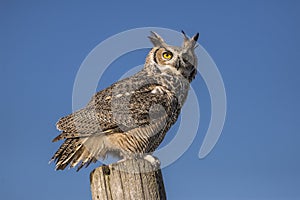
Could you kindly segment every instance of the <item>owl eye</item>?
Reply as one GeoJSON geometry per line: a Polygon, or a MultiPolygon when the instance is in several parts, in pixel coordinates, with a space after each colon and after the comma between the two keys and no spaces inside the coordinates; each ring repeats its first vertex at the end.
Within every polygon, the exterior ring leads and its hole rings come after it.
{"type": "Polygon", "coordinates": [[[173,54],[169,51],[167,51],[162,54],[163,56],[163,58],[170,60],[173,56],[173,54]]]}

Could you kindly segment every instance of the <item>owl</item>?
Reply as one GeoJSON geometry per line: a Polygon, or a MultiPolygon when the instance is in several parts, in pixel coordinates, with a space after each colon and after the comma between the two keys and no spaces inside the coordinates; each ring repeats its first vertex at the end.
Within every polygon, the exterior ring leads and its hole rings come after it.
{"type": "Polygon", "coordinates": [[[143,69],[130,77],[126,78],[115,83],[103,90],[96,93],[85,107],[67,116],[61,118],[57,123],[57,129],[62,132],[52,140],[54,141],[65,140],[53,156],[50,161],[55,161],[56,165],[56,170],[63,170],[69,165],[70,168],[77,166],[77,171],[100,159],[105,159],[108,154],[120,158],[126,159],[146,155],[151,155],[160,144],[170,128],[177,120],[183,105],[187,97],[190,85],[196,75],[197,69],[197,58],[194,52],[199,34],[198,32],[190,39],[182,30],[183,36],[183,42],[182,46],[173,46],[166,44],[162,37],[153,31],[149,37],[154,46],[147,55],[143,69]]]}

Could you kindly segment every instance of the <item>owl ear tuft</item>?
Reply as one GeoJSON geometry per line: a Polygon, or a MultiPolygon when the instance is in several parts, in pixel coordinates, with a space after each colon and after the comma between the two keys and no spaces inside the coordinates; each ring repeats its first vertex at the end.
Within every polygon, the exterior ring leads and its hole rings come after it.
{"type": "Polygon", "coordinates": [[[181,45],[185,48],[195,48],[195,46],[199,37],[199,33],[196,33],[192,38],[188,38],[185,33],[186,32],[182,31],[184,38],[183,45],[181,45]]]}
{"type": "Polygon", "coordinates": [[[148,37],[152,43],[153,43],[154,47],[162,47],[166,45],[166,44],[162,38],[161,36],[160,36],[156,33],[152,31],[151,32],[151,36],[148,36],[148,37]]]}
{"type": "Polygon", "coordinates": [[[189,38],[188,38],[183,30],[181,31],[184,37],[184,44],[188,42],[189,42],[189,38]]]}
{"type": "Polygon", "coordinates": [[[199,37],[199,33],[197,33],[192,37],[192,41],[193,39],[196,43],[199,37]]]}

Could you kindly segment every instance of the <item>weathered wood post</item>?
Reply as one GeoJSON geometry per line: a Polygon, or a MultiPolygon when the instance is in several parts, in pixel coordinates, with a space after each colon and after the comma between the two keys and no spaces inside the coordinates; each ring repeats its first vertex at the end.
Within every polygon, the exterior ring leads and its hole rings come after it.
{"type": "Polygon", "coordinates": [[[142,159],[131,159],[120,162],[111,164],[107,166],[102,166],[93,170],[90,174],[90,181],[92,196],[92,200],[161,200],[165,200],[166,196],[161,171],[158,167],[153,166],[151,163],[146,160],[142,159]]]}

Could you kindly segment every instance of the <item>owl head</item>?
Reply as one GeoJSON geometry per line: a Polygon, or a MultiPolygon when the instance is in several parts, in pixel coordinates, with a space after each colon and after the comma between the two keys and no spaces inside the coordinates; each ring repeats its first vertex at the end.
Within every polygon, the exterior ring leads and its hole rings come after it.
{"type": "Polygon", "coordinates": [[[197,58],[194,52],[199,34],[199,33],[195,34],[192,38],[187,37],[185,33],[182,30],[183,36],[183,43],[181,47],[176,46],[172,46],[165,43],[161,36],[154,32],[151,32],[151,36],[149,36],[150,41],[153,43],[154,47],[149,53],[147,57],[146,63],[150,62],[156,66],[162,73],[179,74],[186,78],[190,83],[194,79],[197,71],[197,58]]]}

